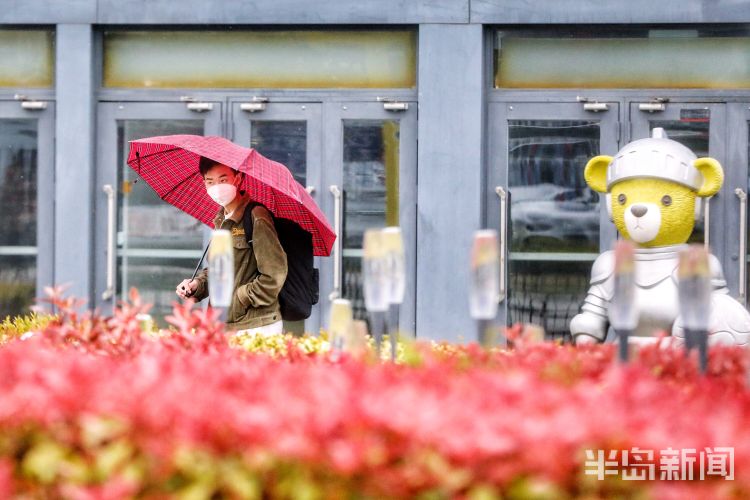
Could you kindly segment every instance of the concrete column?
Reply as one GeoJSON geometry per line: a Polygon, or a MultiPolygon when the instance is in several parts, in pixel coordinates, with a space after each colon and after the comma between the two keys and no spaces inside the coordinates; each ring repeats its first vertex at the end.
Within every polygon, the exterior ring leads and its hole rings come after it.
{"type": "Polygon", "coordinates": [[[423,24],[419,31],[418,83],[419,87],[418,151],[417,288],[417,336],[423,338],[466,342],[475,340],[476,326],[469,314],[468,294],[469,286],[469,258],[473,232],[481,227],[482,202],[483,92],[483,30],[481,25],[463,24],[423,24]]]}
{"type": "Polygon", "coordinates": [[[55,182],[55,250],[54,281],[57,285],[70,284],[69,293],[78,297],[85,298],[92,304],[93,284],[93,210],[92,199],[94,176],[94,109],[93,88],[94,82],[93,33],[91,24],[59,24],[56,31],[55,64],[56,69],[55,182]]]}

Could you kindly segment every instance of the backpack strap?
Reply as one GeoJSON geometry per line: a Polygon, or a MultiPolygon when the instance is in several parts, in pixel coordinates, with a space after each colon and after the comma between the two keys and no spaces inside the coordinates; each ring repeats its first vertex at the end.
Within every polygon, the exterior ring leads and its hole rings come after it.
{"type": "Polygon", "coordinates": [[[252,210],[256,204],[254,202],[250,202],[245,208],[243,216],[243,227],[245,234],[246,240],[248,244],[252,244],[253,234],[253,229],[252,210]]]}
{"type": "MultiPolygon", "coordinates": [[[[246,240],[248,244],[252,244],[253,234],[253,226],[254,221],[252,216],[252,212],[255,207],[259,206],[266,207],[260,203],[251,201],[246,205],[245,210],[243,216],[243,228],[245,232],[246,240]]],[[[273,220],[273,215],[269,209],[269,213],[273,220]]]]}

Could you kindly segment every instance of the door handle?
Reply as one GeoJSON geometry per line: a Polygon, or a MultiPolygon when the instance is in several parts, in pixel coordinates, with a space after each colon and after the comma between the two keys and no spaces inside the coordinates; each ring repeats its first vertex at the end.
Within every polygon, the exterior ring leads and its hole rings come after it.
{"type": "Polygon", "coordinates": [[[313,186],[306,186],[305,189],[308,194],[311,195],[314,193],[315,189],[315,187],[313,186]]]}
{"type": "Polygon", "coordinates": [[[266,110],[268,99],[267,97],[258,96],[254,96],[250,102],[246,102],[240,103],[240,110],[251,113],[261,112],[266,110]]]}
{"type": "Polygon", "coordinates": [[[107,197],[107,233],[106,256],[106,288],[102,295],[102,300],[108,300],[114,297],[115,281],[115,262],[116,257],[115,238],[115,226],[116,222],[115,213],[115,192],[111,184],[105,184],[102,188],[107,197]]]}
{"type": "Polygon", "coordinates": [[[735,195],[740,199],[740,230],[739,267],[739,296],[738,298],[744,305],[746,300],[746,282],[747,260],[746,250],[747,236],[747,195],[745,191],[740,188],[735,188],[735,195]]]}
{"type": "Polygon", "coordinates": [[[499,233],[500,243],[499,254],[500,264],[500,269],[498,303],[503,302],[506,298],[507,293],[506,282],[506,262],[507,240],[507,193],[503,187],[497,186],[495,191],[500,200],[500,228],[499,233]]]}
{"type": "Polygon", "coordinates": [[[213,110],[213,103],[207,102],[187,102],[186,106],[188,110],[196,112],[207,112],[213,110]]]}
{"type": "Polygon", "coordinates": [[[703,218],[704,222],[704,248],[709,252],[710,244],[710,202],[713,197],[708,197],[702,202],[705,204],[703,208],[704,210],[703,218]]]}
{"type": "Polygon", "coordinates": [[[336,239],[334,245],[334,257],[333,290],[329,296],[329,300],[334,300],[340,297],[341,287],[341,242],[342,238],[341,231],[341,207],[342,193],[338,186],[332,184],[329,188],[334,197],[334,229],[336,233],[336,239]]]}

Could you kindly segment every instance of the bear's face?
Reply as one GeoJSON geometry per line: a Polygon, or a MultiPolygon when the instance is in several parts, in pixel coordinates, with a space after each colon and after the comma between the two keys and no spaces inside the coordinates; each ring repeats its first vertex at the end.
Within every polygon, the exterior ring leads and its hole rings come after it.
{"type": "Polygon", "coordinates": [[[659,179],[639,178],[620,181],[610,187],[612,216],[619,233],[643,247],[657,247],[685,243],[693,231],[696,194],[689,188],[673,182],[659,179]]]}
{"type": "MultiPolygon", "coordinates": [[[[601,154],[589,160],[584,170],[584,177],[588,185],[595,191],[609,195],[608,204],[612,211],[611,216],[621,234],[643,247],[657,247],[686,243],[694,227],[696,197],[705,198],[715,195],[723,184],[723,171],[718,161],[710,157],[694,158],[691,166],[700,174],[701,184],[697,185],[696,179],[684,186],[679,180],[691,177],[692,172],[687,165],[682,164],[681,170],[676,170],[673,161],[671,168],[663,169],[671,164],[665,161],[665,157],[652,149],[645,151],[644,164],[637,164],[638,175],[608,180],[608,171],[615,158],[601,154]]],[[[633,154],[633,150],[627,150],[627,154],[633,154]]],[[[631,144],[640,144],[639,140],[631,144]]]]}

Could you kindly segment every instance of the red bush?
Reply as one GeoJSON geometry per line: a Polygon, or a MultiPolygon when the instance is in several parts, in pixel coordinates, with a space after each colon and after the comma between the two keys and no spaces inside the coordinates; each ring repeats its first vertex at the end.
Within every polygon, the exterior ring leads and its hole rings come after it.
{"type": "Polygon", "coordinates": [[[304,355],[292,348],[286,357],[269,357],[227,348],[222,328],[212,313],[177,305],[170,321],[178,328],[172,336],[156,339],[145,336],[135,327],[134,316],[145,307],[134,301],[107,321],[93,316],[72,317],[70,311],[30,340],[12,342],[0,351],[0,498],[6,493],[78,498],[160,497],[178,492],[248,498],[301,496],[335,498],[359,495],[374,498],[409,498],[429,493],[442,497],[461,498],[481,494],[522,498],[545,497],[633,495],[640,491],[662,498],[746,498],[750,493],[750,393],[747,388],[748,354],[740,348],[712,348],[708,375],[698,374],[695,360],[676,350],[648,347],[627,367],[615,363],[612,346],[576,347],[529,343],[511,351],[486,351],[476,346],[414,346],[409,364],[378,363],[348,356],[304,355]],[[724,447],[734,447],[735,480],[712,476],[703,481],[624,481],[615,477],[600,481],[584,472],[585,450],[654,450],[657,464],[660,450],[724,447]]]}

